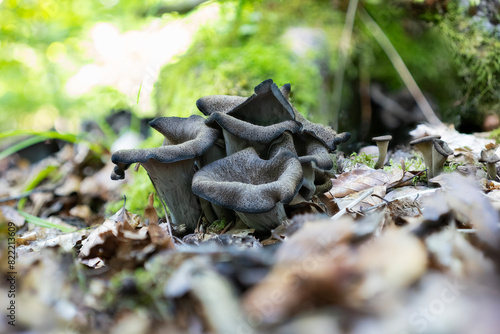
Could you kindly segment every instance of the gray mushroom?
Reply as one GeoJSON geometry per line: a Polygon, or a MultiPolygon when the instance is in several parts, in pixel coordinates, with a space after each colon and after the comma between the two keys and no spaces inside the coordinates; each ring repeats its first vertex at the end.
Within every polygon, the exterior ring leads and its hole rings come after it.
{"type": "Polygon", "coordinates": [[[269,157],[271,157],[281,150],[288,150],[296,156],[301,164],[303,171],[304,181],[300,191],[300,193],[304,199],[309,200],[316,192],[316,175],[318,175],[317,171],[322,171],[331,170],[333,167],[333,161],[327,148],[318,140],[308,134],[293,134],[289,132],[284,132],[281,136],[272,143],[269,150],[269,157]]]}
{"type": "Polygon", "coordinates": [[[441,138],[440,136],[428,136],[416,139],[410,142],[410,145],[415,147],[418,151],[422,152],[424,163],[427,169],[427,174],[428,180],[432,178],[433,171],[432,164],[432,154],[434,143],[433,145],[433,140],[441,138]]]}
{"type": "Polygon", "coordinates": [[[442,172],[444,167],[444,163],[445,163],[449,155],[451,155],[454,153],[452,149],[444,141],[436,138],[433,142],[432,159],[432,177],[438,176],[442,172]]]}
{"type": "Polygon", "coordinates": [[[293,109],[288,100],[290,90],[290,84],[284,85],[281,89],[274,83],[272,79],[267,79],[254,88],[255,94],[248,98],[239,96],[221,95],[215,95],[203,97],[197,100],[196,104],[199,110],[208,117],[216,112],[230,115],[238,119],[257,125],[265,126],[282,122],[288,120],[293,120],[295,116],[293,109]]]}
{"type": "Polygon", "coordinates": [[[206,96],[201,98],[196,101],[196,106],[204,115],[209,116],[215,112],[227,113],[248,99],[246,97],[226,95],[212,95],[210,96],[206,96]]]}
{"type": "Polygon", "coordinates": [[[492,148],[484,150],[481,151],[481,156],[479,160],[478,161],[486,164],[488,177],[489,180],[496,180],[497,173],[496,164],[496,163],[500,161],[500,157],[497,156],[495,152],[496,146],[492,148]]]}
{"type": "Polygon", "coordinates": [[[421,152],[427,169],[427,178],[431,179],[441,173],[448,156],[454,153],[444,141],[439,140],[440,136],[427,136],[414,140],[409,144],[413,146],[421,152]]]}
{"type": "Polygon", "coordinates": [[[303,117],[295,108],[295,118],[297,122],[301,123],[302,126],[301,133],[308,134],[314,137],[320,141],[331,152],[335,151],[337,146],[338,145],[345,142],[349,140],[351,134],[347,132],[341,133],[337,133],[332,127],[321,124],[311,122],[303,117]]]}
{"type": "Polygon", "coordinates": [[[279,123],[285,121],[295,119],[295,114],[292,106],[272,79],[267,79],[254,88],[255,93],[245,101],[237,106],[232,110],[227,113],[238,119],[257,125],[266,126],[279,123]]]}
{"type": "Polygon", "coordinates": [[[193,230],[196,226],[201,213],[201,208],[197,197],[192,193],[191,188],[192,179],[195,171],[195,159],[200,156],[213,146],[219,135],[219,130],[205,126],[205,120],[199,116],[194,115],[188,118],[170,117],[158,118],[150,122],[150,126],[166,136],[162,147],[147,149],[134,149],[120,150],[113,154],[111,159],[116,165],[111,177],[115,180],[124,178],[126,169],[133,163],[140,163],[146,170],[160,197],[168,207],[174,224],[186,224],[188,230],[193,230]]]}
{"type": "Polygon", "coordinates": [[[300,131],[300,125],[293,120],[289,120],[266,126],[256,125],[223,113],[215,112],[206,120],[206,124],[212,126],[216,124],[222,129],[226,148],[227,155],[230,155],[243,149],[250,146],[254,147],[260,152],[271,142],[281,135],[283,132],[288,131],[294,133],[300,131]]]}
{"type": "Polygon", "coordinates": [[[285,151],[278,152],[274,157],[268,160],[261,159],[254,148],[250,147],[204,167],[194,175],[192,185],[192,190],[196,195],[224,208],[234,210],[244,223],[257,230],[264,231],[274,228],[282,223],[286,218],[284,204],[290,203],[297,193],[302,183],[302,169],[300,163],[291,152],[285,151]]]}
{"type": "Polygon", "coordinates": [[[388,135],[383,136],[373,137],[372,140],[376,142],[377,148],[378,146],[379,155],[378,159],[374,167],[375,169],[379,169],[383,167],[386,159],[388,147],[390,140],[392,140],[392,136],[388,135]]]}

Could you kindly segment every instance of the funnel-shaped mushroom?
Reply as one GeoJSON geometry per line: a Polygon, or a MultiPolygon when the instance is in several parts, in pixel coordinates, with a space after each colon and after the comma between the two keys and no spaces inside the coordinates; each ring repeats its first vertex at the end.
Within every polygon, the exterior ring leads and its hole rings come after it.
{"type": "Polygon", "coordinates": [[[414,146],[418,150],[422,153],[423,157],[424,163],[427,169],[427,178],[430,179],[434,176],[433,172],[432,153],[434,145],[434,140],[439,139],[441,136],[427,136],[420,138],[416,139],[410,142],[410,145],[414,146]]]}
{"type": "Polygon", "coordinates": [[[314,195],[322,194],[332,189],[333,184],[332,182],[332,178],[335,178],[335,174],[329,171],[326,171],[315,168],[314,170],[315,176],[315,191],[314,195]]]}
{"type": "Polygon", "coordinates": [[[218,138],[219,131],[205,125],[205,120],[199,116],[194,115],[188,118],[168,117],[158,118],[150,122],[151,126],[166,137],[162,147],[147,149],[131,149],[118,151],[112,155],[112,161],[116,166],[111,176],[114,180],[124,178],[126,169],[133,163],[140,163],[146,170],[160,197],[168,207],[174,224],[184,223],[190,231],[196,227],[201,211],[200,205],[197,198],[191,191],[192,178],[195,170],[194,162],[196,158],[206,152],[218,138]]]}
{"type": "Polygon", "coordinates": [[[449,155],[451,155],[455,152],[451,149],[444,140],[436,139],[433,141],[432,160],[432,167],[433,171],[432,173],[433,177],[437,176],[443,171],[444,165],[449,155]]]}
{"type": "Polygon", "coordinates": [[[492,180],[496,180],[497,173],[496,164],[496,163],[500,161],[500,157],[496,156],[495,150],[497,146],[493,146],[495,147],[481,151],[481,156],[479,160],[478,161],[486,164],[487,169],[488,179],[492,180]]]}
{"type": "Polygon", "coordinates": [[[227,113],[236,118],[256,125],[267,126],[289,120],[295,120],[295,114],[291,105],[278,87],[273,81],[272,78],[264,81],[255,87],[255,93],[244,102],[237,106],[232,110],[227,113]]]}
{"type": "Polygon", "coordinates": [[[295,116],[293,109],[288,100],[290,89],[290,85],[284,85],[281,89],[274,83],[272,79],[267,79],[254,88],[255,94],[248,98],[238,96],[222,95],[215,95],[203,97],[197,100],[196,104],[199,110],[204,114],[209,116],[216,112],[227,113],[236,118],[253,124],[265,126],[282,122],[288,120],[293,120],[295,116]]]}
{"type": "Polygon", "coordinates": [[[316,192],[315,181],[315,170],[329,170],[333,168],[333,160],[332,160],[328,149],[317,139],[307,134],[292,134],[288,132],[285,132],[270,145],[269,153],[269,157],[271,157],[281,150],[286,150],[296,155],[302,166],[304,177],[304,182],[300,191],[301,195],[308,201],[316,192]]]}
{"type": "Polygon", "coordinates": [[[256,125],[223,113],[215,112],[206,120],[207,125],[213,126],[216,124],[222,128],[225,142],[227,155],[230,155],[243,149],[249,146],[253,146],[260,152],[265,146],[278,137],[285,131],[288,131],[294,133],[299,131],[300,125],[293,120],[289,120],[266,126],[256,125]]]}
{"type": "Polygon", "coordinates": [[[297,193],[302,183],[302,169],[299,161],[289,151],[281,151],[272,158],[268,160],[261,159],[254,148],[250,147],[204,167],[195,174],[192,185],[192,189],[195,194],[215,204],[235,211],[238,215],[248,226],[257,230],[269,230],[281,224],[286,218],[283,204],[289,203],[297,193]]]}
{"type": "Polygon", "coordinates": [[[377,161],[374,167],[375,169],[379,169],[383,167],[387,154],[388,146],[391,139],[392,141],[392,136],[388,135],[384,136],[374,137],[371,139],[376,142],[379,152],[379,156],[377,161]]]}

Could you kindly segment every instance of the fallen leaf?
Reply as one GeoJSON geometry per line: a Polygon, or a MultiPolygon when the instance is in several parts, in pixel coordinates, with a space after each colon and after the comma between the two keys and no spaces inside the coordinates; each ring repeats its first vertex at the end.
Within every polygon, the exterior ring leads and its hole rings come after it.
{"type": "Polygon", "coordinates": [[[360,167],[346,173],[341,174],[337,179],[332,179],[333,187],[326,195],[336,198],[341,198],[360,191],[377,186],[384,186],[388,187],[399,182],[400,181],[406,179],[410,179],[414,176],[410,173],[405,173],[401,170],[394,168],[391,172],[383,170],[377,170],[366,167],[360,167]]]}

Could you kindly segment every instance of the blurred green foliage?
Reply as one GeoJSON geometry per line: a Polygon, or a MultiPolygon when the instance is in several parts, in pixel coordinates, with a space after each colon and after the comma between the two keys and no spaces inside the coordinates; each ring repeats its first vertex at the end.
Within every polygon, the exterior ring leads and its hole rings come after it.
{"type": "MultiPolygon", "coordinates": [[[[169,64],[163,69],[155,91],[158,115],[173,115],[186,116],[196,111],[194,104],[197,98],[210,94],[227,94],[250,95],[255,84],[272,77],[278,84],[291,83],[294,103],[300,111],[314,120],[330,123],[332,83],[337,64],[338,44],[343,28],[348,1],[314,0],[305,4],[301,1],[262,0],[258,1],[225,0],[217,2],[221,9],[220,19],[213,21],[198,32],[192,45],[185,54],[169,64]],[[322,32],[324,41],[314,47],[302,46],[286,34],[289,28],[313,28],[322,32]],[[305,53],[297,54],[296,47],[307,49],[305,53]]],[[[98,22],[110,22],[123,31],[142,28],[159,14],[164,22],[190,14],[164,13],[165,8],[177,5],[173,1],[150,0],[139,2],[128,0],[73,0],[69,1],[43,0],[22,1],[4,0],[0,2],[0,65],[2,72],[0,83],[0,116],[7,120],[0,125],[0,130],[35,126],[41,129],[50,128],[57,117],[62,116],[75,120],[89,114],[104,115],[111,109],[134,108],[132,100],[113,87],[98,87],[78,98],[67,96],[65,83],[78,69],[94,60],[86,50],[90,29],[98,22]]],[[[446,3],[446,11],[437,12],[430,7],[412,14],[412,6],[421,5],[420,1],[402,0],[394,1],[370,0],[361,3],[379,24],[400,54],[421,88],[435,100],[444,119],[458,124],[464,114],[477,112],[486,113],[497,112],[499,105],[500,70],[499,41],[483,22],[470,15],[471,4],[446,3]]],[[[382,82],[387,90],[397,90],[405,87],[389,60],[365,28],[356,19],[342,94],[342,124],[360,118],[354,114],[359,107],[358,87],[360,75],[368,75],[371,81],[382,82]]]]}
{"type": "Polygon", "coordinates": [[[60,115],[73,120],[84,117],[91,111],[103,115],[109,113],[110,108],[123,106],[123,97],[109,95],[113,88],[102,88],[103,92],[95,91],[78,98],[71,98],[66,94],[64,86],[69,77],[85,64],[93,61],[92,56],[85,52],[85,45],[88,41],[88,31],[98,22],[111,22],[120,29],[125,30],[137,28],[150,20],[142,14],[157,2],[149,0],[140,2],[128,0],[72,0],[68,1],[46,0],[2,0],[0,4],[0,67],[1,71],[0,86],[0,116],[4,120],[0,124],[0,131],[10,129],[14,126],[20,128],[36,128],[41,131],[51,128],[55,119],[60,115]],[[98,96],[98,108],[92,109],[92,102],[98,96]]]}

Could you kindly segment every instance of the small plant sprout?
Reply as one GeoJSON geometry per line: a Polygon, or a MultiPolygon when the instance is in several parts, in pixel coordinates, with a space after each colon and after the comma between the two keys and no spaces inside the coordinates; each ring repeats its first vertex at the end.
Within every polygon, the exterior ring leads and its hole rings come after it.
{"type": "Polygon", "coordinates": [[[496,164],[500,159],[496,154],[494,148],[489,148],[491,149],[486,149],[481,151],[481,156],[479,160],[478,161],[486,164],[488,179],[492,180],[496,180],[497,171],[496,168],[496,164]]]}
{"type": "Polygon", "coordinates": [[[375,169],[379,169],[383,167],[387,154],[388,146],[391,139],[392,141],[392,136],[388,135],[386,135],[384,136],[373,137],[372,140],[377,143],[376,144],[378,148],[379,152],[379,156],[377,161],[374,167],[375,169]]]}

